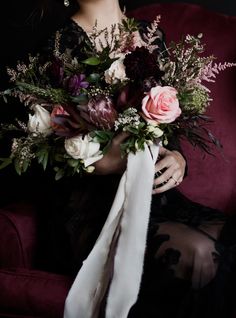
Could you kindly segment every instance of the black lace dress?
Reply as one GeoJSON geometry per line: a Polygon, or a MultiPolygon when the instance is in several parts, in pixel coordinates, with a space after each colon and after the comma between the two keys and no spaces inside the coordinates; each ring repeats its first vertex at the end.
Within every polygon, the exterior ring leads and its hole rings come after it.
{"type": "MultiPolygon", "coordinates": [[[[233,270],[235,266],[235,248],[236,236],[234,231],[236,223],[232,217],[229,221],[222,212],[202,206],[189,200],[176,190],[172,189],[163,194],[153,196],[150,222],[142,283],[137,303],[133,307],[130,312],[129,317],[187,318],[220,317],[225,318],[230,317],[233,304],[233,288],[236,283],[233,270]]],[[[51,269],[76,275],[83,261],[87,257],[97,238],[106,219],[118,186],[120,175],[100,176],[93,175],[81,178],[77,177],[65,180],[59,181],[54,189],[52,206],[48,205],[48,230],[46,235],[48,250],[48,257],[51,261],[51,269]]],[[[62,52],[68,47],[75,56],[81,57],[83,47],[88,38],[85,32],[73,20],[68,20],[61,30],[61,41],[60,48],[62,52]]],[[[54,49],[54,38],[51,38],[46,50],[48,53],[54,49]]],[[[158,45],[161,50],[164,44],[160,37],[158,45]]],[[[171,147],[176,148],[177,146],[173,140],[171,147]]],[[[45,230],[45,218],[43,224],[45,230]]]]}

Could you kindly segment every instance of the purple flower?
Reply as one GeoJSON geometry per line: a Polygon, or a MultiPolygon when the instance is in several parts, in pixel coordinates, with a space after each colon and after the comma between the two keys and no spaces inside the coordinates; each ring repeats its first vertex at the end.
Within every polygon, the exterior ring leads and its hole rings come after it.
{"type": "Polygon", "coordinates": [[[85,82],[85,75],[83,74],[74,74],[74,75],[67,77],[64,81],[64,85],[65,89],[67,89],[70,94],[74,96],[78,96],[80,93],[81,88],[86,88],[90,85],[89,84],[86,80],[85,82]]]}
{"type": "Polygon", "coordinates": [[[103,95],[97,95],[89,100],[88,105],[88,112],[91,123],[92,123],[97,127],[103,129],[111,129],[114,125],[115,121],[118,117],[118,114],[114,107],[112,100],[108,97],[103,95]]]}

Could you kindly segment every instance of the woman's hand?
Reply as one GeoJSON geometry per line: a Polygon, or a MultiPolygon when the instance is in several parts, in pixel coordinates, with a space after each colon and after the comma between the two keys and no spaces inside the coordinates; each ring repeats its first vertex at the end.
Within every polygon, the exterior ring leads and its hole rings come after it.
{"type": "Polygon", "coordinates": [[[186,164],[185,160],[181,154],[177,151],[172,151],[168,150],[163,147],[160,147],[160,153],[159,151],[160,158],[157,162],[155,166],[155,170],[157,174],[163,170],[163,173],[156,177],[154,181],[154,185],[153,194],[161,193],[166,191],[178,185],[182,182],[184,176],[186,164]]]}
{"type": "Polygon", "coordinates": [[[103,157],[103,158],[98,161],[94,164],[95,168],[95,174],[103,175],[112,174],[119,174],[123,173],[126,168],[127,160],[127,156],[123,157],[121,155],[121,151],[120,147],[121,143],[125,141],[125,139],[130,135],[127,133],[123,132],[118,135],[114,137],[109,148],[107,152],[103,157]]]}

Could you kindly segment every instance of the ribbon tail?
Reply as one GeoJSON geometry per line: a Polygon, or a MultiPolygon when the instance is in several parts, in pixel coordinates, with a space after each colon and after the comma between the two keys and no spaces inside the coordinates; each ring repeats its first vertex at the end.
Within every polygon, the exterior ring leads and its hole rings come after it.
{"type": "Polygon", "coordinates": [[[131,307],[136,302],[140,286],[143,269],[144,256],[146,245],[146,239],[148,227],[154,174],[155,170],[155,163],[157,158],[159,147],[155,145],[150,148],[146,146],[144,151],[128,155],[128,159],[127,168],[121,179],[112,207],[100,235],[88,257],[84,262],[71,288],[66,300],[64,314],[64,318],[98,318],[100,311],[106,299],[105,318],[126,318],[131,307]]]}
{"type": "Polygon", "coordinates": [[[110,264],[109,257],[109,253],[111,245],[120,222],[121,216],[123,212],[123,205],[125,193],[124,193],[126,178],[126,173],[124,173],[121,179],[117,193],[110,212],[102,230],[92,250],[83,264],[77,275],[66,299],[64,310],[64,318],[96,318],[96,312],[98,307],[100,306],[99,301],[102,297],[100,293],[104,293],[104,289],[108,287],[102,279],[104,278],[107,271],[106,265],[110,264]]]}
{"type": "Polygon", "coordinates": [[[128,159],[127,174],[126,191],[123,216],[121,222],[121,233],[115,257],[114,268],[114,275],[110,287],[107,301],[106,314],[106,318],[126,318],[130,309],[137,299],[140,287],[143,269],[144,257],[146,246],[146,242],[149,220],[152,195],[153,181],[155,170],[155,163],[158,155],[159,147],[153,146],[150,150],[147,146],[144,151],[135,155],[131,154],[128,159]]]}

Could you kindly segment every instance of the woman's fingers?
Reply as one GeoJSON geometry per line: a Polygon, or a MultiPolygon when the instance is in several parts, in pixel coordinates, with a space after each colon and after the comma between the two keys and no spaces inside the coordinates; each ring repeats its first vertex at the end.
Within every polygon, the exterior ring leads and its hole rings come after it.
{"type": "Polygon", "coordinates": [[[121,132],[121,133],[113,138],[110,146],[108,150],[104,155],[102,159],[101,159],[95,163],[95,173],[104,175],[108,174],[117,173],[122,173],[125,169],[127,161],[127,156],[122,156],[121,154],[121,150],[120,146],[122,142],[123,142],[129,137],[129,133],[125,132],[121,132]]]}
{"type": "Polygon", "coordinates": [[[162,147],[161,147],[159,152],[160,158],[156,164],[155,168],[156,174],[155,174],[153,194],[160,193],[164,192],[180,184],[183,179],[184,174],[185,170],[185,161],[182,155],[177,151],[170,151],[162,147]]]}
{"type": "Polygon", "coordinates": [[[153,189],[153,194],[163,193],[164,192],[171,189],[172,188],[176,187],[176,185],[175,181],[172,177],[167,180],[169,181],[167,181],[160,186],[156,188],[155,185],[153,189]]]}

